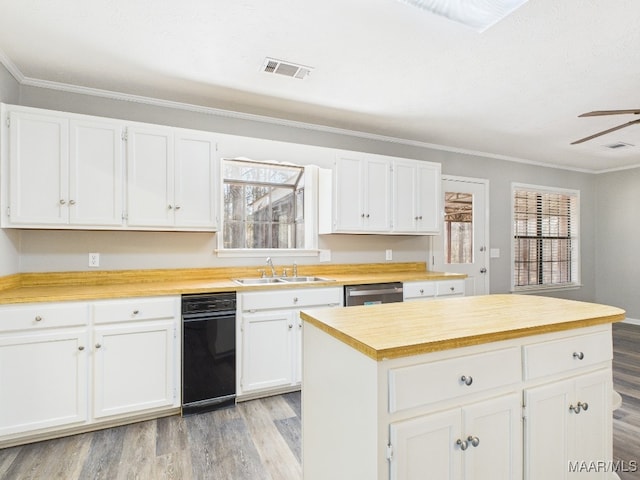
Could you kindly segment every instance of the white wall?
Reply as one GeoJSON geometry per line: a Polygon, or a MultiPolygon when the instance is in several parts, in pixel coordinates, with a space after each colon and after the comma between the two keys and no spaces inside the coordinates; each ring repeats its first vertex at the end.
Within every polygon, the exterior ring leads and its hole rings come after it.
{"type": "MultiPolygon", "coordinates": [[[[0,277],[19,272],[18,254],[19,238],[20,235],[18,231],[0,229],[0,277]]],[[[7,103],[18,103],[19,99],[19,86],[17,82],[1,63],[0,65],[0,102],[7,103]]],[[[4,120],[3,118],[0,128],[4,128],[4,120]]],[[[0,151],[4,146],[0,145],[0,151]]]]}
{"type": "MultiPolygon", "coordinates": [[[[33,87],[22,86],[20,90],[20,104],[29,106],[119,118],[273,140],[284,157],[295,154],[297,148],[286,143],[296,143],[314,146],[312,158],[280,158],[321,165],[327,161],[323,154],[327,147],[360,151],[440,162],[444,174],[486,178],[490,180],[491,228],[491,246],[501,248],[502,258],[492,260],[490,266],[492,293],[508,292],[510,284],[510,181],[580,189],[582,197],[582,252],[583,256],[582,273],[584,288],[561,295],[568,298],[591,300],[595,299],[594,253],[595,220],[593,216],[595,192],[593,175],[516,163],[328,132],[182,110],[76,94],[33,87]]],[[[20,254],[20,271],[87,270],[87,253],[95,250],[102,254],[101,263],[106,269],[252,265],[262,263],[260,259],[221,259],[214,256],[215,238],[213,234],[120,232],[26,231],[21,233],[20,254]]],[[[320,247],[332,250],[332,262],[384,262],[384,249],[394,249],[394,261],[427,261],[428,237],[403,237],[334,235],[320,237],[320,247]]],[[[229,156],[260,156],[259,142],[243,139],[229,149],[229,156]]],[[[297,259],[298,263],[317,263],[317,257],[297,259]]],[[[280,259],[285,265],[294,259],[280,259]]]]}
{"type": "Polygon", "coordinates": [[[597,208],[595,212],[598,218],[596,268],[596,301],[614,305],[626,310],[629,318],[640,319],[640,288],[636,282],[640,274],[640,215],[638,211],[640,204],[640,168],[597,175],[597,208]]]}

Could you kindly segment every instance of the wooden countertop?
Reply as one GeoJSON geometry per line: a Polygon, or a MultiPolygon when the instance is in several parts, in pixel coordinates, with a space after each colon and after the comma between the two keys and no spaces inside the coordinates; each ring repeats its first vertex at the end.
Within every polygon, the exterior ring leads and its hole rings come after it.
{"type": "Polygon", "coordinates": [[[349,307],[340,309],[331,308],[303,310],[300,317],[364,354],[377,361],[527,336],[620,321],[625,318],[625,311],[611,306],[530,295],[511,295],[507,294],[440,299],[424,302],[411,302],[349,307]]]}
{"type": "Polygon", "coordinates": [[[425,263],[407,263],[388,264],[306,265],[298,266],[299,275],[316,276],[329,279],[324,282],[255,285],[240,285],[232,281],[233,278],[258,278],[257,269],[261,267],[191,269],[149,270],[45,273],[39,274],[21,274],[0,278],[0,304],[85,300],[200,293],[261,291],[271,289],[311,288],[397,281],[406,281],[464,279],[466,275],[427,271],[425,263]]]}

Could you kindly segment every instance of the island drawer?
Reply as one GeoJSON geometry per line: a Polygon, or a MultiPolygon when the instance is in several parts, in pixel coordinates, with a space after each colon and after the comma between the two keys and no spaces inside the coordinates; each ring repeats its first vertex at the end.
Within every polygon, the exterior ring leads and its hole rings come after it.
{"type": "Polygon", "coordinates": [[[549,342],[545,342],[529,345],[523,347],[525,379],[533,379],[586,367],[613,359],[611,334],[607,331],[594,333],[576,336],[549,342]]]}
{"type": "Polygon", "coordinates": [[[8,331],[27,330],[35,328],[52,328],[78,326],[86,325],[88,322],[88,305],[85,303],[65,303],[55,304],[39,303],[37,304],[32,304],[0,308],[0,331],[8,331]]]}
{"type": "Polygon", "coordinates": [[[520,382],[522,369],[520,347],[513,347],[484,353],[453,358],[439,361],[391,369],[388,374],[389,388],[389,412],[392,413],[461,396],[480,392],[520,382]]]}
{"type": "Polygon", "coordinates": [[[342,288],[338,287],[329,287],[327,288],[285,289],[277,291],[273,290],[261,292],[249,292],[241,294],[241,304],[242,311],[248,311],[272,309],[285,308],[299,308],[311,306],[336,306],[342,304],[343,296],[342,288]]]}
{"type": "Polygon", "coordinates": [[[173,318],[178,314],[177,305],[177,297],[169,297],[140,298],[121,300],[106,300],[93,303],[93,316],[95,324],[127,321],[161,319],[162,318],[173,318]]]}

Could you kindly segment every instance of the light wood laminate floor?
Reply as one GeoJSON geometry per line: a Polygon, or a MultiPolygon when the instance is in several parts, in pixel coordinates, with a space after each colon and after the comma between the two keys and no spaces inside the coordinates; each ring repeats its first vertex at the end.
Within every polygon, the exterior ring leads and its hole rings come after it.
{"type": "MultiPolygon", "coordinates": [[[[301,452],[300,393],[292,393],[240,403],[234,408],[182,418],[177,416],[0,450],[0,480],[54,479],[67,480],[131,479],[148,480],[175,479],[198,480],[301,480],[301,452]]],[[[640,463],[640,325],[614,324],[614,386],[623,398],[623,406],[614,413],[614,460],[640,463]]],[[[640,480],[639,472],[618,472],[622,480],[640,480]]]]}

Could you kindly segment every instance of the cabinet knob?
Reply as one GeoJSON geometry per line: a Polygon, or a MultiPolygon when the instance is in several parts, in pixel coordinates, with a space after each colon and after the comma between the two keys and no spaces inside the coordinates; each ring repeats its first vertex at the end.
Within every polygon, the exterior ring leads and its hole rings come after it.
{"type": "Polygon", "coordinates": [[[582,352],[574,352],[573,354],[573,358],[580,360],[582,360],[584,357],[584,353],[582,352]]]}
{"type": "Polygon", "coordinates": [[[76,204],[75,200],[70,200],[69,203],[70,205],[74,205],[76,204]]]}
{"type": "Polygon", "coordinates": [[[37,322],[38,322],[42,321],[42,317],[38,315],[39,316],[37,316],[33,319],[37,322]]]}
{"type": "Polygon", "coordinates": [[[180,210],[181,208],[181,206],[177,205],[175,206],[175,210],[180,210]]]}
{"type": "Polygon", "coordinates": [[[473,377],[464,375],[460,377],[460,381],[464,383],[465,385],[470,386],[473,382],[473,377]]]}
{"type": "Polygon", "coordinates": [[[293,303],[297,303],[299,299],[297,298],[299,297],[294,297],[293,299],[293,303]]]}
{"type": "Polygon", "coordinates": [[[65,205],[66,203],[67,202],[63,199],[60,199],[59,202],[60,205],[65,205]]]}
{"type": "Polygon", "coordinates": [[[370,216],[370,214],[366,214],[366,218],[369,218],[370,216]]]}
{"type": "Polygon", "coordinates": [[[364,212],[363,214],[362,212],[361,217],[364,218],[365,216],[364,212]]]}
{"type": "Polygon", "coordinates": [[[458,439],[456,442],[456,446],[457,444],[460,448],[460,449],[464,451],[465,450],[468,448],[468,442],[464,440],[458,439]]]}
{"type": "Polygon", "coordinates": [[[420,220],[424,219],[423,218],[423,216],[421,215],[417,218],[420,220]]]}
{"type": "Polygon", "coordinates": [[[138,315],[140,313],[139,310],[135,310],[131,313],[134,315],[138,315]]]}
{"type": "Polygon", "coordinates": [[[452,286],[451,288],[450,286],[450,291],[452,291],[452,293],[455,289],[456,288],[452,286]]]}
{"type": "Polygon", "coordinates": [[[420,289],[419,292],[421,295],[424,294],[424,289],[420,289]]]}
{"type": "Polygon", "coordinates": [[[293,328],[293,324],[288,324],[288,328],[291,329],[293,328]]]}
{"type": "Polygon", "coordinates": [[[298,325],[299,328],[302,328],[302,324],[301,321],[298,325]]]}
{"type": "Polygon", "coordinates": [[[173,209],[173,206],[172,205],[168,205],[168,209],[171,210],[173,209]]]}
{"type": "Polygon", "coordinates": [[[587,411],[589,407],[587,402],[578,402],[578,407],[583,407],[581,408],[585,411],[587,411]]]}
{"type": "Polygon", "coordinates": [[[78,349],[79,351],[83,351],[85,348],[84,346],[79,346],[78,349]]]}
{"type": "Polygon", "coordinates": [[[96,349],[99,349],[103,346],[99,343],[96,343],[95,346],[96,349]]]}
{"type": "Polygon", "coordinates": [[[419,218],[418,216],[415,216],[414,219],[415,220],[417,221],[419,218]]]}
{"type": "Polygon", "coordinates": [[[479,445],[480,441],[478,437],[477,436],[473,436],[469,435],[467,439],[471,444],[473,447],[477,447],[479,445]]]}

